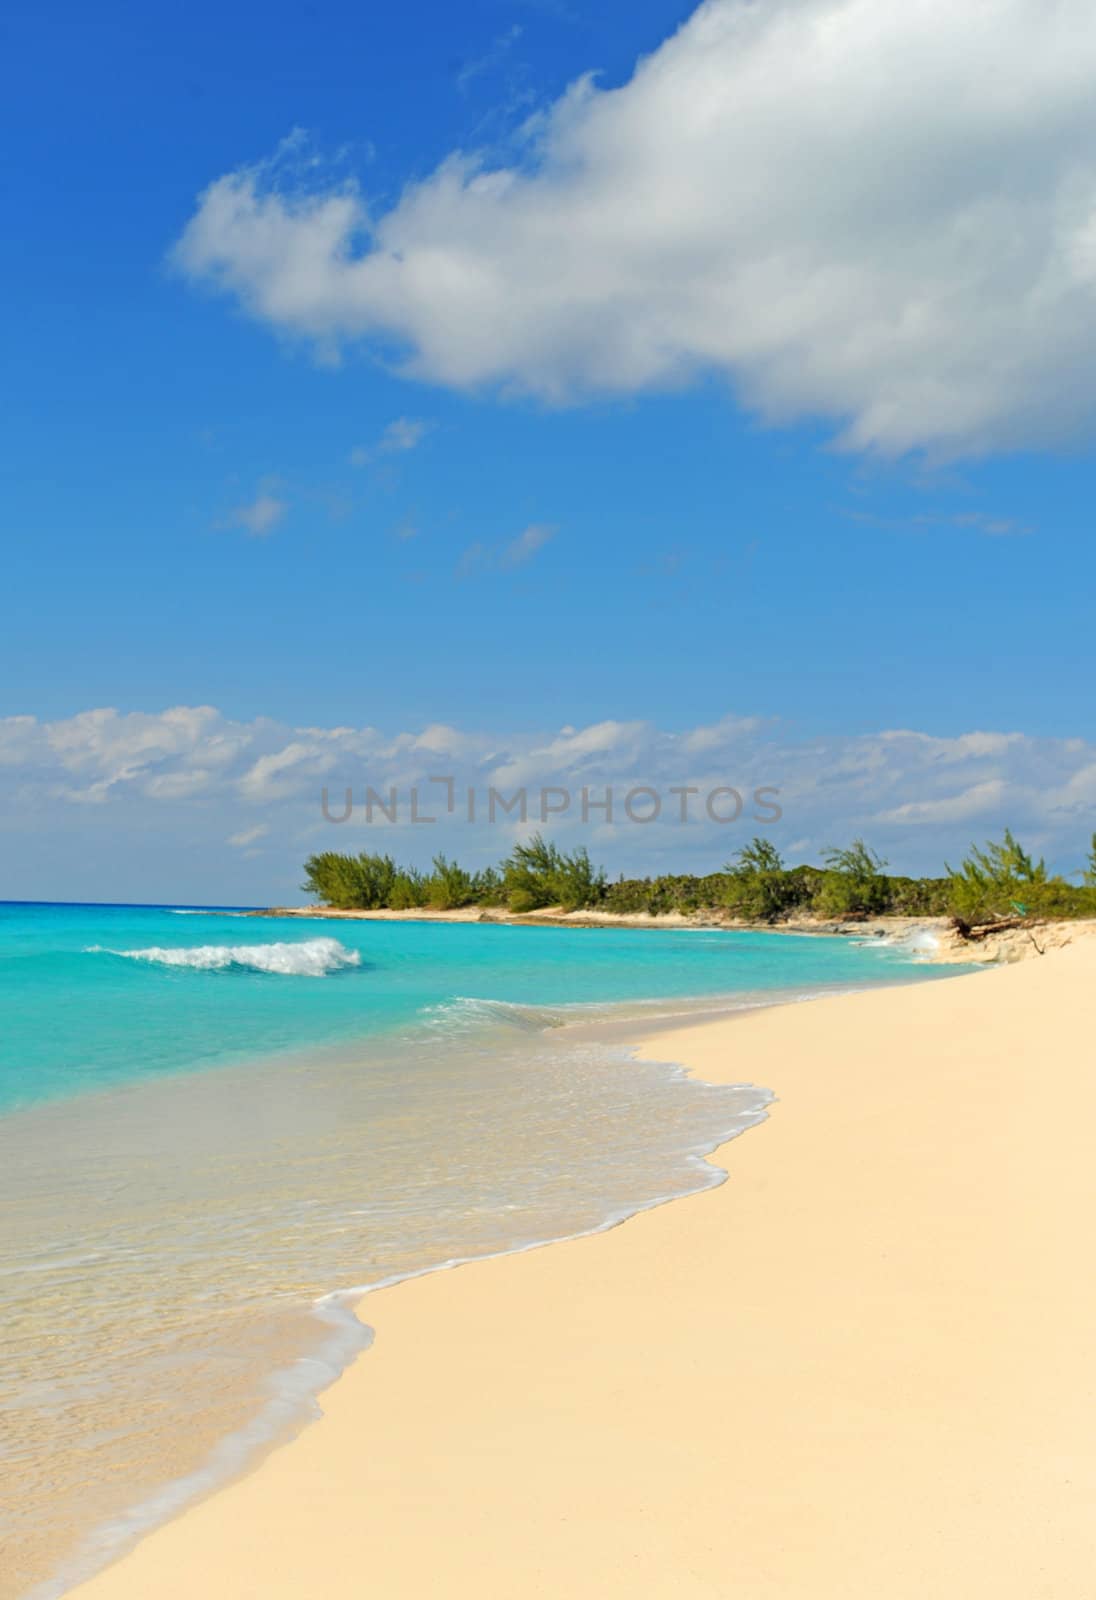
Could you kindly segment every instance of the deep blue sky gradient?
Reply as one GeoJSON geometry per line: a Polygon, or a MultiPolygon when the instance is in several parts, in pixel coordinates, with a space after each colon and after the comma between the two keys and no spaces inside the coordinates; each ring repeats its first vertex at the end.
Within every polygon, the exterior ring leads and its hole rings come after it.
{"type": "Polygon", "coordinates": [[[1091,459],[1017,456],[939,469],[923,462],[873,463],[832,451],[830,427],[766,429],[741,412],[726,385],[554,411],[532,401],[452,394],[395,377],[365,352],[329,368],[171,274],[165,259],[204,185],[303,128],[383,205],[453,149],[497,142],[587,68],[619,83],[690,9],[651,0],[480,4],[11,6],[0,39],[5,203],[13,245],[2,261],[8,409],[1,469],[8,597],[0,643],[0,712],[56,717],[104,703],[135,710],[209,701],[231,717],[412,727],[428,722],[527,727],[641,716],[670,727],[741,710],[832,733],[908,726],[948,735],[976,727],[1092,735],[1091,459]],[[531,522],[558,529],[534,561],[511,571],[460,571],[462,551],[514,539],[531,522]],[[418,449],[354,469],[347,458],[401,415],[433,424],[418,449]],[[264,539],[223,524],[266,484],[289,506],[283,521],[264,539]],[[958,519],[1005,521],[1022,531],[994,537],[958,519]]]}

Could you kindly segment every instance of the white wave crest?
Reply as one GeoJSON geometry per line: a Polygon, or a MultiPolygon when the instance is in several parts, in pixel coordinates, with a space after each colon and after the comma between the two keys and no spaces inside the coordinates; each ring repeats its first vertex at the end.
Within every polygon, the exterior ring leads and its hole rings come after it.
{"type": "Polygon", "coordinates": [[[862,947],[872,947],[893,952],[915,960],[931,960],[939,948],[940,941],[936,933],[930,928],[914,928],[902,932],[883,936],[872,941],[856,941],[862,947]]]}
{"type": "Polygon", "coordinates": [[[162,966],[207,971],[226,971],[234,968],[281,975],[321,977],[333,972],[359,966],[361,962],[360,954],[331,938],[317,938],[301,942],[279,942],[251,945],[207,945],[177,948],[155,946],[141,949],[109,950],[101,946],[90,947],[90,953],[104,953],[162,966]]]}

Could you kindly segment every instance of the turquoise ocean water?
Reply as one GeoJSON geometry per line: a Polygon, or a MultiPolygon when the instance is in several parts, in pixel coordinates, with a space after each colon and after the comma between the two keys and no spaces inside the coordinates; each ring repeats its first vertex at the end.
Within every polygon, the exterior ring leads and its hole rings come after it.
{"type": "Polygon", "coordinates": [[[670,1064],[635,1061],[625,1041],[665,1019],[939,975],[907,951],[836,940],[700,930],[592,930],[251,918],[241,913],[173,908],[0,905],[0,1307],[6,1355],[0,1377],[4,1600],[55,1597],[149,1526],[230,1474],[315,1412],[315,1394],[370,1337],[350,1308],[362,1291],[415,1272],[605,1227],[644,1207],[722,1181],[704,1155],[765,1115],[765,1062],[734,1062],[737,1087],[698,1084],[670,1064]]]}
{"type": "Polygon", "coordinates": [[[46,1098],[84,1093],[106,1086],[305,1046],[406,1029],[418,1023],[445,1023],[434,1009],[448,1007],[453,1026],[475,1015],[474,1001],[547,1008],[744,993],[755,996],[857,986],[886,977],[922,975],[894,952],[864,951],[848,941],[709,931],[516,929],[479,924],[375,923],[254,919],[237,912],[202,912],[189,909],[0,904],[0,1003],[5,1021],[0,1070],[0,1111],[46,1098]]]}

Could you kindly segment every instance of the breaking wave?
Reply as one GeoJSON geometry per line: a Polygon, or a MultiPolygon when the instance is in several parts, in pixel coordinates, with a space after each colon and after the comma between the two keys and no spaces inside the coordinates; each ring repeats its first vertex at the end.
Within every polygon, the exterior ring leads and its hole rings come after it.
{"type": "Polygon", "coordinates": [[[939,935],[930,927],[914,927],[903,931],[867,939],[860,939],[852,941],[860,948],[869,948],[898,955],[902,958],[918,963],[933,962],[940,945],[939,935]]]}
{"type": "Polygon", "coordinates": [[[178,948],[154,946],[140,949],[111,950],[101,946],[90,947],[89,953],[102,953],[161,966],[206,971],[246,970],[281,975],[319,977],[361,965],[361,955],[332,938],[318,938],[301,942],[279,942],[251,945],[206,945],[178,948]]]}

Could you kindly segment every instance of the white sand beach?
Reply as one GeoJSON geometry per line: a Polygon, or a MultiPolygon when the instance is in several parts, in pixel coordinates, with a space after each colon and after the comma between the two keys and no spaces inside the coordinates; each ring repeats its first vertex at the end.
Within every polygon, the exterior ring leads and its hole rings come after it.
{"type": "Polygon", "coordinates": [[[608,1233],[444,1272],[378,1292],[361,1303],[376,1342],[323,1397],[324,1418],[249,1474],[157,1531],[78,1592],[81,1600],[307,1600],[358,1592],[405,1599],[539,1596],[573,1600],[926,1600],[926,1596],[1090,1600],[1096,1568],[1096,1286],[1090,1256],[1096,1201],[1096,943],[1089,941],[1035,960],[945,981],[788,1006],[658,1036],[646,1048],[711,1080],[762,1082],[778,1095],[767,1121],[723,1148],[724,1186],[640,1215],[608,1233]]]}

